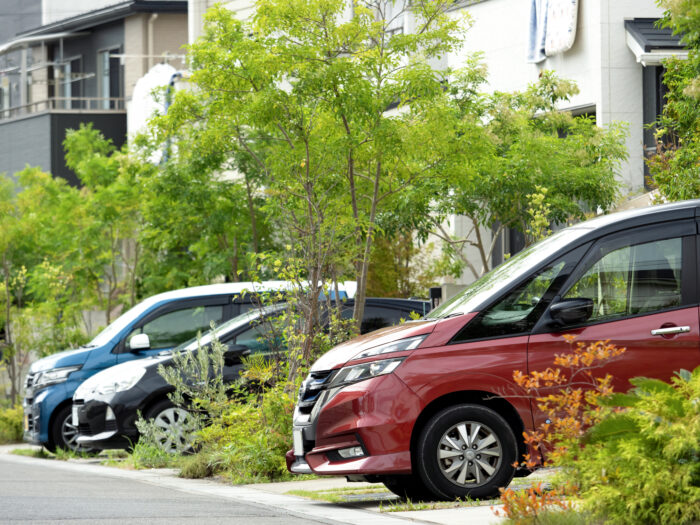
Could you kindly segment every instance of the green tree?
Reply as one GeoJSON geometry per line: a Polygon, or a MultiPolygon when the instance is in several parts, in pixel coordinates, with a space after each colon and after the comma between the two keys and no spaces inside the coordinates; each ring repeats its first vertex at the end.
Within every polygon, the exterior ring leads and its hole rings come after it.
{"type": "Polygon", "coordinates": [[[90,124],[81,126],[78,130],[68,130],[64,143],[66,163],[77,175],[81,182],[82,227],[76,234],[81,247],[76,267],[92,288],[92,295],[107,315],[107,323],[111,322],[115,307],[122,303],[129,307],[136,303],[139,261],[142,250],[138,240],[142,222],[141,215],[141,196],[140,179],[152,166],[129,153],[125,147],[119,152],[115,146],[90,124]]]}
{"type": "Polygon", "coordinates": [[[2,258],[3,310],[1,314],[4,324],[3,360],[11,383],[10,397],[15,401],[19,394],[25,370],[32,352],[44,355],[65,347],[80,343],[84,338],[79,330],[84,287],[79,275],[71,273],[80,250],[76,240],[76,233],[81,227],[80,219],[81,213],[79,190],[71,187],[62,179],[56,179],[36,168],[28,168],[17,174],[18,185],[8,176],[0,177],[0,230],[0,250],[2,258]]]}
{"type": "Polygon", "coordinates": [[[664,198],[671,201],[696,198],[700,196],[700,5],[695,0],[662,0],[658,3],[667,9],[664,22],[668,27],[672,27],[675,32],[682,35],[681,40],[689,50],[688,60],[670,59],[665,62],[664,82],[668,89],[663,112],[656,124],[657,154],[649,159],[648,163],[653,181],[664,198]]]}
{"type": "Polygon", "coordinates": [[[556,107],[578,91],[572,82],[559,79],[551,72],[545,71],[539,80],[522,92],[487,95],[479,93],[485,77],[483,68],[474,67],[461,72],[451,83],[449,104],[443,111],[444,139],[437,143],[448,149],[442,154],[441,176],[430,179],[428,186],[418,190],[433,194],[432,208],[420,212],[422,232],[431,231],[446,242],[450,254],[477,278],[491,268],[491,257],[499,234],[508,227],[526,233],[533,228],[533,206],[539,209],[536,228],[543,230],[545,224],[559,224],[582,219],[586,211],[607,210],[614,204],[618,189],[615,172],[619,164],[626,156],[624,127],[616,123],[601,129],[588,117],[574,117],[556,107]],[[465,236],[455,237],[448,232],[445,223],[452,214],[466,216],[472,222],[472,230],[465,236]],[[466,246],[475,247],[479,261],[470,260],[463,251],[466,246]],[[532,200],[539,194],[538,203],[532,200]]]}
{"type": "Polygon", "coordinates": [[[461,40],[460,20],[445,15],[452,1],[395,2],[388,0],[356,1],[349,17],[343,0],[260,0],[252,23],[241,23],[224,7],[210,10],[205,38],[191,47],[191,56],[195,69],[191,79],[198,89],[178,93],[167,117],[159,120],[160,138],[184,136],[194,140],[180,141],[174,151],[186,154],[185,147],[219,163],[218,169],[231,160],[244,177],[254,176],[267,195],[265,208],[272,218],[281,241],[290,246],[292,258],[303,262],[304,283],[311,287],[304,310],[306,336],[301,351],[302,360],[308,363],[320,312],[319,292],[325,282],[351,275],[358,283],[354,319],[362,318],[373,239],[381,228],[381,217],[414,182],[429,175],[435,166],[431,140],[440,124],[434,109],[435,101],[443,99],[445,74],[431,66],[429,60],[455,50],[461,40]],[[395,30],[405,15],[412,31],[395,30]],[[256,165],[256,173],[240,161],[241,157],[256,165]]]}

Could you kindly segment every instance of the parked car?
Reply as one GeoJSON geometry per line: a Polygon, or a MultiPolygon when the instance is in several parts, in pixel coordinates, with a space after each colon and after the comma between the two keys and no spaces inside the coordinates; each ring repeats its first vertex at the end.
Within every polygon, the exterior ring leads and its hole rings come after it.
{"type": "Polygon", "coordinates": [[[77,349],[54,354],[34,362],[31,366],[25,382],[24,415],[24,441],[42,445],[50,450],[61,448],[77,449],[77,428],[71,424],[71,407],[73,394],[80,383],[97,372],[120,363],[149,356],[174,347],[191,338],[199,331],[208,330],[211,322],[220,323],[236,316],[254,306],[252,294],[243,292],[284,290],[288,283],[281,281],[269,281],[261,283],[234,283],[194,287],[158,294],[143,301],[119,317],[87,344],[77,349]]]}
{"type": "Polygon", "coordinates": [[[616,390],[627,391],[629,378],[642,375],[667,380],[679,369],[693,369],[700,364],[698,245],[700,201],[690,201],[607,215],[567,228],[522,251],[417,322],[377,331],[337,346],[315,362],[301,388],[294,416],[293,449],[286,454],[290,472],[348,476],[352,480],[381,481],[394,492],[416,498],[488,498],[509,484],[515,472],[513,465],[526,451],[521,433],[539,426],[545,417],[528,399],[514,395],[513,371],[541,370],[553,365],[554,355],[571,350],[563,335],[570,334],[583,344],[605,339],[627,350],[621,359],[608,363],[601,372],[613,375],[616,390]]]}
{"type": "MultiPolygon", "coordinates": [[[[228,348],[222,374],[225,382],[230,383],[237,379],[242,368],[240,356],[249,353],[269,353],[281,350],[268,347],[277,338],[269,333],[273,326],[266,318],[277,316],[284,304],[251,310],[192,340],[171,351],[136,362],[123,363],[93,376],[76,390],[73,400],[74,425],[78,428],[78,442],[83,446],[96,449],[127,449],[139,440],[139,432],[135,424],[139,414],[155,421],[162,428],[168,429],[161,446],[172,453],[190,446],[184,429],[188,415],[183,408],[173,406],[167,395],[174,390],[158,373],[158,365],[172,366],[174,352],[192,352],[209,346],[214,336],[228,348]]],[[[425,314],[429,309],[429,302],[418,300],[366,298],[365,312],[361,326],[361,333],[396,324],[402,319],[408,319],[411,313],[425,314]]],[[[343,316],[351,318],[354,300],[350,299],[343,303],[343,316]]]]}

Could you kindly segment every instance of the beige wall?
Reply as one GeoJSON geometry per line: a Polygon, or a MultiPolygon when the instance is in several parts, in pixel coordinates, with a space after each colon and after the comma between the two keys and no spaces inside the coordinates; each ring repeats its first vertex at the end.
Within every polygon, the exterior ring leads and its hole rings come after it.
{"type": "Polygon", "coordinates": [[[124,72],[124,81],[125,97],[127,101],[130,99],[136,82],[155,64],[166,61],[178,70],[185,69],[185,62],[180,58],[160,58],[164,54],[175,55],[184,55],[185,51],[182,46],[187,44],[187,15],[181,14],[160,13],[154,18],[149,12],[128,17],[125,21],[124,72]],[[153,27],[153,57],[144,57],[149,54],[149,26],[153,27]]]}

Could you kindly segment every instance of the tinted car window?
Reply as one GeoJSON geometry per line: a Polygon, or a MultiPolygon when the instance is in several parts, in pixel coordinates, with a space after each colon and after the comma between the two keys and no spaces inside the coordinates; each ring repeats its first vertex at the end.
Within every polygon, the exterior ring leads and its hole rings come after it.
{"type": "Polygon", "coordinates": [[[276,337],[272,322],[269,320],[264,320],[241,333],[236,336],[236,344],[245,346],[251,350],[251,353],[263,353],[268,351],[271,347],[275,347],[281,341],[281,337],[276,337]]]}
{"type": "Polygon", "coordinates": [[[476,317],[455,338],[455,342],[493,337],[498,337],[526,333],[532,329],[542,313],[544,308],[551,298],[553,285],[557,282],[559,288],[562,283],[560,277],[566,265],[565,260],[559,260],[537,274],[476,317]]]}
{"type": "Polygon", "coordinates": [[[200,306],[202,305],[168,312],[136,329],[128,336],[127,341],[135,334],[144,333],[149,336],[152,349],[171,348],[196,336],[197,332],[205,332],[209,330],[212,322],[217,324],[221,321],[223,314],[223,305],[200,306]]]}
{"type": "Polygon", "coordinates": [[[682,238],[673,238],[624,247],[607,253],[601,253],[586,272],[563,297],[568,298],[589,298],[593,300],[593,312],[589,321],[601,321],[663,310],[681,305],[682,238]]]}
{"type": "MultiPolygon", "coordinates": [[[[385,308],[366,304],[364,310],[363,320],[361,324],[360,333],[364,334],[382,328],[399,324],[402,320],[409,320],[410,316],[409,312],[396,308],[385,308]]],[[[341,316],[345,319],[350,319],[353,314],[353,308],[348,305],[344,305],[341,316]]]]}

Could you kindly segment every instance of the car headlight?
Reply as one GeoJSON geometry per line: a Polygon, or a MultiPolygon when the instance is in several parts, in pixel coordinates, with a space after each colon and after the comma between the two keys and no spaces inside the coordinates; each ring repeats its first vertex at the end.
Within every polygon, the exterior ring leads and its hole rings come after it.
{"type": "Polygon", "coordinates": [[[388,359],[355,365],[342,368],[335,376],[331,382],[329,388],[351,384],[382,375],[391,373],[400,365],[404,358],[400,358],[388,359]]]}
{"type": "Polygon", "coordinates": [[[402,339],[388,343],[363,351],[352,358],[352,360],[356,360],[368,357],[394,352],[412,350],[416,348],[421,344],[428,334],[402,339]]]}
{"type": "Polygon", "coordinates": [[[78,366],[73,366],[51,369],[40,373],[32,385],[33,389],[43,388],[50,385],[65,382],[71,373],[81,369],[82,365],[76,365],[78,366]]]}
{"type": "Polygon", "coordinates": [[[142,367],[130,369],[129,371],[119,371],[119,374],[108,374],[107,377],[103,377],[99,383],[95,385],[94,392],[100,395],[105,395],[125,391],[130,389],[146,374],[146,369],[142,367]]]}

